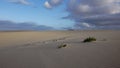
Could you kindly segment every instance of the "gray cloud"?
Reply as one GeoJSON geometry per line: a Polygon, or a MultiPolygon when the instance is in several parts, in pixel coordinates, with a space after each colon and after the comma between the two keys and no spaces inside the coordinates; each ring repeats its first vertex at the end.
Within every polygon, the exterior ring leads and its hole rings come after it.
{"type": "MultiPolygon", "coordinates": [[[[62,18],[66,19],[70,19],[74,21],[75,21],[75,29],[76,27],[81,28],[102,28],[100,27],[105,28],[109,28],[109,27],[111,28],[116,26],[116,28],[120,27],[120,0],[69,0],[67,4],[67,6],[66,11],[69,12],[69,15],[65,17],[62,18]]],[[[54,6],[53,4],[51,8],[55,7],[54,6]]],[[[59,5],[60,5],[60,3],[56,4],[59,5]]]]}
{"type": "MultiPolygon", "coordinates": [[[[112,27],[116,28],[120,27],[120,0],[68,0],[66,4],[67,4],[66,9],[66,10],[69,14],[69,15],[62,18],[67,19],[72,19],[70,20],[75,21],[75,28],[97,28],[95,27],[100,28],[98,27],[106,28],[108,27],[112,28],[112,27]]],[[[62,4],[63,1],[66,1],[64,0],[46,0],[44,4],[45,7],[50,9],[58,6],[62,4]]],[[[27,1],[29,0],[9,0],[10,2],[17,3],[21,4],[28,5],[31,3],[27,1]]]]}
{"type": "Polygon", "coordinates": [[[0,20],[0,30],[53,30],[54,28],[47,26],[43,25],[39,25],[32,23],[28,22],[18,23],[10,21],[2,20],[0,20]]]}
{"type": "Polygon", "coordinates": [[[115,26],[119,26],[118,25],[120,26],[120,13],[119,14],[115,14],[105,15],[93,17],[85,18],[84,17],[83,21],[88,22],[91,24],[98,26],[113,26],[111,25],[115,26]]]}
{"type": "Polygon", "coordinates": [[[120,13],[119,15],[120,11],[120,5],[118,3],[120,0],[69,0],[71,1],[68,6],[67,10],[70,14],[70,15],[66,17],[72,19],[77,23],[75,23],[76,25],[81,27],[83,25],[78,25],[76,24],[85,23],[83,22],[90,24],[94,27],[94,26],[101,27],[109,27],[114,26],[114,28],[117,24],[117,26],[119,25],[120,27],[120,13]]]}

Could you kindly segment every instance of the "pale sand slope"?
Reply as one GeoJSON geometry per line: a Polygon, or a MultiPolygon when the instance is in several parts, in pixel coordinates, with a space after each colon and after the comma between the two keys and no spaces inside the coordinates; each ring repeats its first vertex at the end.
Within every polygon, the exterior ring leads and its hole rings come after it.
{"type": "Polygon", "coordinates": [[[0,35],[0,68],[120,68],[120,31],[107,30],[101,31],[55,31],[37,32],[1,32],[0,35]],[[90,36],[92,36],[97,38],[97,41],[95,42],[87,43],[83,43],[82,40],[90,36]],[[69,45],[65,48],[58,49],[57,47],[62,44],[63,43],[65,43],[69,45]]]}

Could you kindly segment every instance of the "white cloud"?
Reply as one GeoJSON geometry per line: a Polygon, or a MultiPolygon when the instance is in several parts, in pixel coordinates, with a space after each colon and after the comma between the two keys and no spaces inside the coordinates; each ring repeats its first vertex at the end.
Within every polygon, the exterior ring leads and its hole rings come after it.
{"type": "Polygon", "coordinates": [[[26,5],[30,5],[31,3],[26,0],[7,0],[10,2],[20,4],[26,5]]]}
{"type": "Polygon", "coordinates": [[[92,27],[87,23],[82,23],[82,25],[89,28],[90,27],[92,27]]]}
{"type": "Polygon", "coordinates": [[[52,7],[47,0],[44,4],[45,7],[48,8],[52,8],[52,7]]]}
{"type": "Polygon", "coordinates": [[[46,8],[52,8],[57,6],[61,4],[63,0],[47,0],[44,4],[46,8]]]}

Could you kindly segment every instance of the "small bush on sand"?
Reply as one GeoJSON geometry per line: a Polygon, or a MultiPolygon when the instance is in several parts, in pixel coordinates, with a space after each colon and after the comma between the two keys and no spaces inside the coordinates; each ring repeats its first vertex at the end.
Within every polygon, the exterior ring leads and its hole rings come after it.
{"type": "Polygon", "coordinates": [[[67,44],[63,44],[59,46],[58,47],[58,48],[62,48],[67,46],[67,44]]]}
{"type": "Polygon", "coordinates": [[[83,39],[84,44],[86,42],[91,42],[96,41],[96,38],[92,37],[89,37],[84,40],[83,39]]]}

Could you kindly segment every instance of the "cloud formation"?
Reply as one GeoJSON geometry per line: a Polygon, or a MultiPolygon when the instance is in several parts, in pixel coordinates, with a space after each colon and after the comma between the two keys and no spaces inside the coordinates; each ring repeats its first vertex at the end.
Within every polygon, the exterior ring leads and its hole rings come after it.
{"type": "MultiPolygon", "coordinates": [[[[70,19],[74,21],[75,21],[75,27],[83,27],[83,26],[87,28],[90,27],[88,28],[92,28],[96,27],[94,28],[98,27],[96,28],[103,27],[112,27],[112,26],[116,27],[114,26],[118,27],[119,26],[120,28],[120,0],[69,0],[67,4],[67,6],[66,11],[69,12],[69,15],[65,17],[62,18],[66,19],[70,19]]],[[[55,5],[53,5],[48,1],[48,5],[49,4],[53,7],[50,8],[53,8],[55,6],[57,6],[61,4],[62,3],[55,3],[55,5]]],[[[61,2],[61,0],[49,0],[52,1],[56,1],[61,2]]],[[[52,3],[54,4],[54,2],[52,3]]]]}
{"type": "MultiPolygon", "coordinates": [[[[120,7],[119,2],[120,0],[71,0],[71,1],[68,6],[67,10],[70,14],[67,18],[73,19],[76,23],[76,24],[85,22],[92,25],[93,26],[100,27],[104,27],[102,26],[106,27],[110,27],[114,25],[115,27],[115,25],[119,26],[118,25],[120,26],[120,13],[119,15],[120,11],[120,7]]],[[[81,28],[81,25],[80,26],[81,28]]]]}
{"type": "Polygon", "coordinates": [[[8,0],[9,2],[19,4],[26,5],[30,5],[31,3],[27,1],[29,0],[8,0]]]}
{"type": "Polygon", "coordinates": [[[46,8],[50,9],[59,5],[64,1],[62,0],[46,0],[46,2],[44,4],[46,8]]]}
{"type": "Polygon", "coordinates": [[[51,9],[52,7],[47,0],[44,4],[45,7],[51,9]]]}
{"type": "MultiPolygon", "coordinates": [[[[63,17],[63,19],[69,19],[73,21],[75,21],[75,28],[101,28],[101,27],[104,28],[109,28],[113,27],[116,28],[120,27],[120,0],[46,0],[44,4],[45,7],[49,9],[54,8],[62,4],[63,1],[66,2],[64,1],[68,2],[66,6],[66,11],[70,14],[67,16],[63,17]]],[[[31,3],[27,1],[29,0],[7,0],[14,3],[17,3],[25,5],[30,5],[31,3]]]]}
{"type": "Polygon", "coordinates": [[[11,21],[4,20],[0,20],[0,30],[53,30],[54,28],[47,26],[43,25],[39,25],[32,23],[28,22],[18,23],[11,21]]]}

